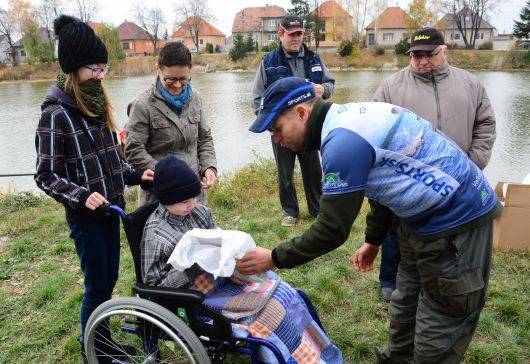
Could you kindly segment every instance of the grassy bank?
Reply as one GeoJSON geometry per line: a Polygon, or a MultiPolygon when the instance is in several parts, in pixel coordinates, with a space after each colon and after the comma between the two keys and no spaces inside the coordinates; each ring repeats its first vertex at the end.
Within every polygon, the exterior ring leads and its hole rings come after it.
{"type": "MultiPolygon", "coordinates": [[[[79,334],[79,309],[82,296],[82,279],[73,243],[69,238],[62,207],[47,198],[20,194],[9,194],[0,197],[0,363],[76,363],[80,361],[76,339],[79,334]]],[[[350,256],[363,240],[365,205],[361,216],[353,226],[350,240],[339,249],[304,266],[279,273],[285,280],[307,292],[315,304],[332,339],[343,351],[345,358],[351,363],[370,363],[374,360],[371,354],[372,346],[383,347],[388,333],[387,305],[379,299],[378,275],[376,271],[366,274],[356,273],[349,264],[350,256]]],[[[478,331],[466,356],[466,363],[526,363],[530,360],[529,258],[529,254],[505,254],[495,253],[487,307],[481,317],[478,331]]],[[[249,165],[233,175],[222,178],[210,195],[210,205],[217,225],[223,228],[238,229],[251,233],[258,245],[273,247],[279,242],[303,231],[311,223],[307,210],[303,210],[300,224],[291,229],[278,226],[282,215],[278,202],[274,168],[270,160],[249,165]]],[[[123,233],[120,274],[115,296],[128,296],[134,279],[132,260],[123,233]]],[[[129,211],[135,208],[135,189],[127,193],[129,211]]],[[[299,192],[303,192],[298,174],[296,180],[299,192]]]]}
{"type": "MultiPolygon", "coordinates": [[[[521,52],[483,51],[450,50],[449,55],[449,61],[453,66],[474,70],[530,70],[530,53],[521,52]]],[[[372,51],[364,50],[358,54],[346,57],[341,57],[331,52],[322,52],[321,56],[328,67],[334,69],[382,69],[401,68],[408,64],[409,56],[394,56],[394,51],[388,51],[382,55],[375,55],[372,51]]],[[[265,52],[250,53],[246,58],[236,62],[232,62],[227,54],[202,54],[193,56],[194,72],[231,71],[256,71],[265,52]]],[[[0,81],[36,80],[43,79],[54,79],[59,69],[57,62],[52,64],[11,66],[0,68],[0,81]]],[[[143,57],[129,57],[121,61],[111,62],[110,77],[124,77],[154,74],[156,58],[151,56],[143,57]]]]}

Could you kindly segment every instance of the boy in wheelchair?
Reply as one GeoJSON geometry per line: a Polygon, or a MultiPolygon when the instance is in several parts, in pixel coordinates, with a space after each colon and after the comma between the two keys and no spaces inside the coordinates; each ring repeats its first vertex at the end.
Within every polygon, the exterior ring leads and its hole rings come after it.
{"type": "MultiPolygon", "coordinates": [[[[181,237],[188,231],[194,228],[209,229],[215,228],[211,212],[207,207],[197,204],[197,198],[201,190],[201,184],[196,174],[181,160],[174,156],[168,156],[158,162],[154,175],[153,192],[161,203],[148,219],[144,229],[141,245],[142,278],[145,284],[152,286],[195,289],[205,294],[204,305],[222,314],[232,322],[233,335],[237,337],[255,337],[268,341],[277,347],[286,362],[342,363],[341,351],[332,344],[319,324],[313,320],[304,301],[297,292],[272,272],[267,272],[267,278],[262,282],[244,282],[237,278],[219,278],[215,280],[212,275],[203,271],[199,266],[195,265],[183,271],[176,270],[167,261],[181,237]]],[[[263,347],[259,354],[262,362],[271,363],[278,361],[272,352],[263,347]]]]}

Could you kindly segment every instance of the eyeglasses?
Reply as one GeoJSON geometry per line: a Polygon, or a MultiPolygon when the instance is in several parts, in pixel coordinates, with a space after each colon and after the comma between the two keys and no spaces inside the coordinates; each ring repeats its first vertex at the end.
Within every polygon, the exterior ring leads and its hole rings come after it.
{"type": "Polygon", "coordinates": [[[442,48],[441,48],[436,52],[434,52],[434,51],[427,54],[423,54],[419,53],[411,52],[411,57],[416,61],[418,61],[422,59],[422,58],[426,58],[430,60],[439,54],[442,50],[442,48]]]}
{"type": "Polygon", "coordinates": [[[92,77],[95,78],[101,75],[105,75],[108,73],[109,69],[109,65],[105,65],[104,67],[96,67],[84,66],[84,68],[86,68],[92,71],[92,77]]]}
{"type": "Polygon", "coordinates": [[[163,80],[164,82],[169,85],[179,82],[182,86],[186,85],[187,83],[191,81],[191,77],[184,77],[180,78],[170,77],[165,77],[164,75],[163,80]]]}

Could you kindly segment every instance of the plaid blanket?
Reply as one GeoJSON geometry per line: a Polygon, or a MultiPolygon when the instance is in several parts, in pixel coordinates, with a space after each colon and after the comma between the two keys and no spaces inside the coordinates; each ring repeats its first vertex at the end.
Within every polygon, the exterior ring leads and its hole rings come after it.
{"type": "MultiPolygon", "coordinates": [[[[340,351],[329,339],[312,318],[303,300],[296,291],[272,272],[267,272],[267,279],[260,283],[249,282],[242,285],[238,285],[225,278],[214,279],[210,274],[203,274],[197,277],[192,288],[203,292],[206,296],[204,304],[232,320],[232,329],[234,337],[246,337],[250,336],[266,340],[274,344],[282,354],[287,363],[342,363],[342,356],[340,351]]],[[[262,347],[259,354],[261,363],[277,363],[276,357],[270,350],[262,347]]]]}

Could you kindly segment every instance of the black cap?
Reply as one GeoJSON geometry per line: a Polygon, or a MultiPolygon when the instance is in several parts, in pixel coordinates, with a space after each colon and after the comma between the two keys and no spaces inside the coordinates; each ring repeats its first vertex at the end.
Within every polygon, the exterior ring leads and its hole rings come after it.
{"type": "Polygon", "coordinates": [[[411,40],[411,45],[407,53],[414,51],[431,51],[435,49],[441,45],[445,45],[444,37],[442,33],[438,30],[434,28],[424,28],[417,31],[412,35],[411,40]]]}
{"type": "Polygon", "coordinates": [[[64,73],[70,73],[78,69],[83,66],[93,64],[106,64],[108,61],[108,53],[104,44],[89,25],[74,17],[62,15],[54,20],[54,32],[58,39],[58,55],[60,66],[64,73]]]}
{"type": "Polygon", "coordinates": [[[163,205],[171,205],[198,196],[201,192],[201,186],[199,178],[195,172],[182,160],[173,155],[168,155],[162,159],[156,164],[153,179],[153,193],[163,205]]]}
{"type": "Polygon", "coordinates": [[[299,17],[294,15],[288,14],[289,15],[285,16],[280,25],[281,28],[288,34],[296,32],[304,31],[304,25],[303,20],[299,17]]]}

